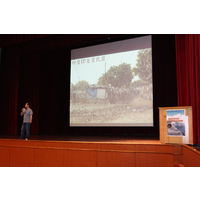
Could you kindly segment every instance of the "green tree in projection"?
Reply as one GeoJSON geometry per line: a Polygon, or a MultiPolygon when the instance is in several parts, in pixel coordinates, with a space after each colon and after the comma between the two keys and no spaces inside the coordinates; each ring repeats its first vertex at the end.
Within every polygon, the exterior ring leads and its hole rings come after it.
{"type": "Polygon", "coordinates": [[[131,85],[132,88],[136,88],[136,87],[148,85],[149,84],[145,82],[140,79],[139,80],[132,82],[131,85]]]}
{"type": "Polygon", "coordinates": [[[134,76],[136,76],[138,75],[140,79],[140,81],[137,81],[137,84],[145,85],[146,84],[152,84],[152,53],[151,48],[147,48],[149,49],[143,49],[138,52],[137,58],[136,62],[137,61],[136,67],[132,68],[132,72],[134,76]]]}
{"type": "Polygon", "coordinates": [[[110,84],[115,87],[120,87],[125,85],[126,87],[130,87],[131,82],[133,77],[131,70],[131,68],[130,64],[124,63],[123,63],[118,66],[114,66],[110,67],[110,69],[98,79],[98,85],[106,85],[110,84]]]}
{"type": "Polygon", "coordinates": [[[86,87],[90,84],[86,81],[84,80],[80,81],[79,82],[74,85],[76,86],[74,86],[76,90],[80,91],[84,91],[88,88],[86,87]]]}
{"type": "Polygon", "coordinates": [[[72,93],[75,89],[75,88],[74,84],[70,82],[70,90],[72,93]]]}

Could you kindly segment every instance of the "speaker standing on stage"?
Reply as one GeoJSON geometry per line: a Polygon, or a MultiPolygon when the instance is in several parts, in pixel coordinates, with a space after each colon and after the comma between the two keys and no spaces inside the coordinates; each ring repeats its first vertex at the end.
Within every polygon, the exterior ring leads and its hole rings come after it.
{"type": "Polygon", "coordinates": [[[25,108],[22,108],[21,116],[23,116],[23,123],[21,129],[21,134],[20,139],[24,139],[25,129],[26,131],[26,140],[28,140],[30,136],[30,127],[32,123],[32,118],[33,112],[31,108],[30,110],[30,106],[29,103],[26,103],[25,106],[25,108]]]}

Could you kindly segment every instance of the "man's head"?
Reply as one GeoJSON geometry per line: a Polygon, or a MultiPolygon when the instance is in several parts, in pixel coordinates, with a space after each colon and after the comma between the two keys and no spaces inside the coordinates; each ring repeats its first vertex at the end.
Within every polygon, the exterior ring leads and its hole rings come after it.
{"type": "Polygon", "coordinates": [[[27,110],[30,106],[31,105],[27,102],[25,105],[25,107],[27,110]]]}

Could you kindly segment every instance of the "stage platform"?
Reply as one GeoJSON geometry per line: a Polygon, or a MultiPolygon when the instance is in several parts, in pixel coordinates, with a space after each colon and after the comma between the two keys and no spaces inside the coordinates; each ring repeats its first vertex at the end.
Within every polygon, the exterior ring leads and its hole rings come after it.
{"type": "Polygon", "coordinates": [[[185,166],[196,165],[200,166],[199,153],[192,150],[192,148],[186,145],[170,144],[161,144],[159,140],[152,137],[146,138],[133,137],[89,136],[64,136],[46,135],[40,136],[36,135],[32,135],[29,141],[17,139],[20,137],[18,136],[0,136],[0,166],[5,167],[162,167],[185,166]],[[189,163],[185,155],[190,156],[190,161],[189,163]],[[194,164],[194,159],[197,160],[194,164]]]}
{"type": "MultiPolygon", "coordinates": [[[[45,134],[47,135],[30,135],[30,140],[52,141],[59,141],[84,142],[93,142],[93,143],[97,142],[112,143],[116,143],[143,144],[160,144],[159,138],[156,136],[112,136],[105,135],[103,136],[98,136],[93,134],[91,135],[83,135],[79,134],[73,135],[62,135],[64,134],[56,135],[49,135],[45,134]]],[[[18,135],[0,135],[0,139],[19,139],[20,136],[18,135]]]]}

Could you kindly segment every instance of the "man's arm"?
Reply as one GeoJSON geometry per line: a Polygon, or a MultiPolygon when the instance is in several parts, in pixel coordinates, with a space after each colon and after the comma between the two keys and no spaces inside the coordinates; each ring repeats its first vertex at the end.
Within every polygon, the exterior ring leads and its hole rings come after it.
{"type": "Polygon", "coordinates": [[[32,115],[30,115],[30,123],[32,123],[32,115]]]}
{"type": "Polygon", "coordinates": [[[26,109],[22,108],[22,112],[20,114],[22,117],[24,114],[25,110],[26,109]]]}

